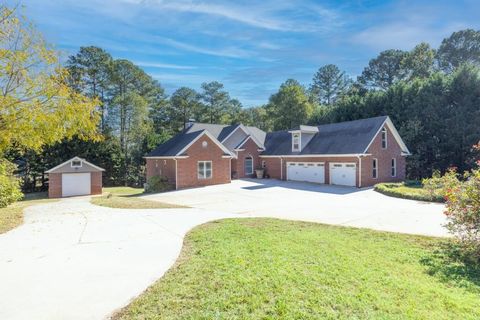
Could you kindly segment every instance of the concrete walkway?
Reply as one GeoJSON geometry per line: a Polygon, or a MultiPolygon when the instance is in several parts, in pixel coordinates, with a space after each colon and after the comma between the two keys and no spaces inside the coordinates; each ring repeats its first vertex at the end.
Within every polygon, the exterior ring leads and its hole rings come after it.
{"type": "Polygon", "coordinates": [[[117,309],[123,307],[165,273],[174,263],[181,249],[185,233],[195,226],[212,220],[238,216],[233,214],[197,209],[162,209],[132,210],[112,209],[91,205],[88,197],[67,199],[56,202],[34,206],[26,209],[24,225],[4,234],[0,234],[0,319],[11,320],[18,319],[47,320],[104,319],[117,309]]]}
{"type": "Polygon", "coordinates": [[[362,189],[347,187],[265,179],[264,180],[253,179],[249,180],[235,180],[228,184],[176,191],[167,193],[144,196],[149,199],[184,205],[207,210],[241,214],[245,216],[260,217],[274,217],[284,219],[299,220],[396,232],[433,236],[448,236],[447,230],[442,226],[446,223],[443,204],[407,200],[386,196],[374,191],[372,188],[362,189]]]}

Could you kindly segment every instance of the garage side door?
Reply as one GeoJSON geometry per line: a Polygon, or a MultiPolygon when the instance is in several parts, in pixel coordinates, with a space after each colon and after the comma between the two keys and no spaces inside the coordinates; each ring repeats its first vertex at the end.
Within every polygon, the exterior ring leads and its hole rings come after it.
{"type": "Polygon", "coordinates": [[[62,195],[63,197],[83,195],[89,195],[91,192],[91,173],[63,173],[62,176],[62,195]]]}
{"type": "Polygon", "coordinates": [[[325,174],[324,163],[316,162],[287,162],[287,176],[288,180],[299,181],[311,182],[318,183],[325,183],[325,174]]]}
{"type": "Polygon", "coordinates": [[[336,185],[352,186],[356,186],[356,163],[330,163],[330,183],[336,185]]]}

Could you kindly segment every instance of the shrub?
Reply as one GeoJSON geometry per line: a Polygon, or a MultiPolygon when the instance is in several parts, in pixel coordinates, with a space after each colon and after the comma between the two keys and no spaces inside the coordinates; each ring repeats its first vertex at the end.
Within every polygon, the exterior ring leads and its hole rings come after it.
{"type": "Polygon", "coordinates": [[[0,208],[5,207],[10,204],[16,201],[22,199],[23,195],[20,190],[20,183],[19,179],[14,176],[14,172],[16,168],[14,164],[4,159],[0,159],[0,208]]]}
{"type": "Polygon", "coordinates": [[[476,263],[480,263],[480,169],[477,169],[465,174],[465,179],[463,182],[459,181],[455,184],[450,185],[446,190],[445,198],[446,200],[446,208],[445,212],[448,221],[446,227],[455,237],[459,243],[465,258],[476,263]]]}
{"type": "Polygon", "coordinates": [[[425,189],[432,199],[445,198],[447,190],[451,188],[459,183],[458,175],[455,168],[449,168],[446,173],[442,176],[439,171],[434,171],[432,177],[427,179],[422,179],[423,188],[425,189]]]}
{"type": "Polygon", "coordinates": [[[147,184],[145,186],[145,192],[149,193],[162,192],[169,191],[173,189],[173,185],[168,182],[168,178],[163,176],[152,176],[147,180],[147,184]]]}

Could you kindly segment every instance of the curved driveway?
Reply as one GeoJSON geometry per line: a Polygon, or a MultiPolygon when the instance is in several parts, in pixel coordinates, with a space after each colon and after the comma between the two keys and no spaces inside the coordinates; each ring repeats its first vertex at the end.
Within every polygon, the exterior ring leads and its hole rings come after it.
{"type": "Polygon", "coordinates": [[[114,209],[95,206],[89,203],[89,198],[73,198],[30,207],[25,210],[25,224],[5,234],[0,234],[0,319],[33,319],[37,320],[76,319],[102,319],[107,317],[115,310],[124,306],[164,274],[177,258],[186,232],[197,225],[213,220],[222,218],[258,216],[302,220],[399,232],[441,236],[445,236],[443,205],[391,198],[377,193],[370,189],[357,189],[270,180],[237,180],[229,184],[144,196],[149,199],[191,206],[191,209],[114,209]]]}
{"type": "Polygon", "coordinates": [[[358,188],[265,179],[250,179],[248,180],[235,180],[228,184],[198,188],[145,196],[145,198],[209,210],[241,214],[245,216],[268,217],[316,222],[347,226],[367,228],[378,230],[433,236],[448,236],[447,231],[443,226],[446,221],[443,213],[444,209],[444,204],[423,202],[390,197],[376,192],[372,188],[356,189],[358,188]]]}
{"type": "Polygon", "coordinates": [[[104,319],[117,309],[125,305],[163,275],[174,263],[181,249],[184,235],[187,231],[195,226],[212,220],[237,216],[233,214],[218,213],[196,209],[165,209],[129,210],[107,208],[91,205],[88,197],[66,199],[56,202],[28,207],[25,212],[25,224],[0,236],[0,319],[70,320],[81,319],[104,319]]]}

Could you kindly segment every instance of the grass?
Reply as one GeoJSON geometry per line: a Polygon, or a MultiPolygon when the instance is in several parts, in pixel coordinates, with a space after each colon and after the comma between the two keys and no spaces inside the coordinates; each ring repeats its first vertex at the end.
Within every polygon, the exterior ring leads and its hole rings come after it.
{"type": "Polygon", "coordinates": [[[374,190],[383,194],[390,196],[407,199],[423,201],[436,202],[444,202],[443,197],[439,196],[433,196],[426,190],[422,187],[421,183],[415,183],[411,182],[409,183],[380,183],[374,186],[374,190]]]}
{"type": "Polygon", "coordinates": [[[25,194],[24,199],[14,203],[4,208],[0,208],[0,234],[8,231],[15,228],[23,223],[23,211],[26,207],[37,204],[46,202],[55,201],[54,199],[47,199],[47,192],[40,192],[36,193],[25,194]]]}
{"type": "Polygon", "coordinates": [[[122,187],[109,187],[107,188],[103,188],[104,194],[98,197],[92,197],[91,202],[96,205],[113,208],[136,209],[182,208],[184,208],[184,206],[170,204],[139,198],[139,196],[143,195],[144,190],[142,188],[122,187]]]}
{"type": "Polygon", "coordinates": [[[200,226],[187,235],[182,252],[175,266],[138,298],[114,316],[115,320],[134,319],[480,319],[480,274],[478,266],[472,269],[458,262],[453,262],[438,253],[444,240],[432,238],[322,225],[318,224],[270,219],[228,219],[200,226]]]}

